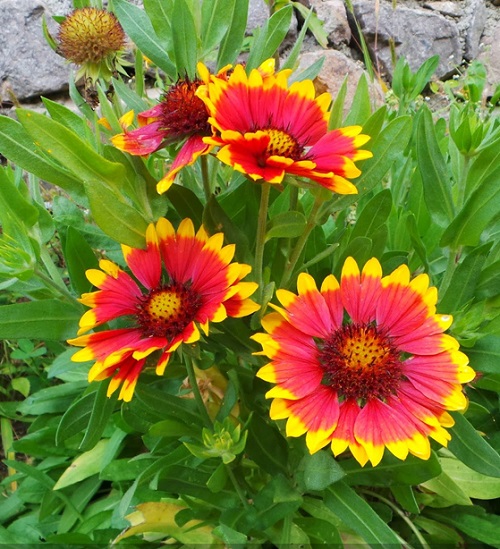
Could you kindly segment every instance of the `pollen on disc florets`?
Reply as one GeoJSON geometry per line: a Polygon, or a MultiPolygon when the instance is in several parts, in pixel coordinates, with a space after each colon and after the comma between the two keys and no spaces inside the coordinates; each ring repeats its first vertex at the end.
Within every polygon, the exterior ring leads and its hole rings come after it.
{"type": "Polygon", "coordinates": [[[391,340],[384,331],[379,330],[375,325],[348,323],[338,329],[320,345],[319,354],[319,360],[325,375],[323,383],[337,392],[340,397],[357,400],[362,405],[367,401],[374,398],[384,400],[392,394],[396,394],[403,377],[402,370],[402,354],[393,344],[391,340]]]}
{"type": "Polygon", "coordinates": [[[78,65],[91,64],[97,64],[120,52],[125,47],[126,39],[124,31],[114,14],[104,9],[87,7],[76,9],[68,15],[59,28],[58,37],[59,44],[58,51],[65,58],[78,65]]]}

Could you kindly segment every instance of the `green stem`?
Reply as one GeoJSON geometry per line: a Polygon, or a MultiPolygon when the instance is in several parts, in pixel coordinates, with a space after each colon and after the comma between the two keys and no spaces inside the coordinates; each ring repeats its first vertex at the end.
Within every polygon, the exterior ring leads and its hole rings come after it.
{"type": "Polygon", "coordinates": [[[457,255],[460,251],[458,249],[450,248],[449,253],[447,266],[440,285],[439,290],[440,295],[444,295],[449,286],[458,263],[456,260],[457,255]]]}
{"type": "Polygon", "coordinates": [[[206,200],[208,201],[212,194],[210,182],[209,177],[208,163],[208,159],[206,155],[202,155],[200,159],[201,161],[201,170],[203,186],[206,200]]]}
{"type": "Polygon", "coordinates": [[[413,532],[418,540],[421,546],[425,549],[430,549],[430,547],[418,529],[404,512],[392,502],[390,500],[379,494],[370,490],[364,489],[360,491],[365,494],[376,498],[390,507],[393,511],[399,515],[413,532]]]}
{"type": "Polygon", "coordinates": [[[229,464],[226,464],[225,467],[229,478],[240,500],[245,508],[250,507],[244,493],[235,476],[229,464]]]}
{"type": "Polygon", "coordinates": [[[464,156],[464,163],[463,168],[461,171],[461,175],[458,182],[457,189],[458,190],[457,194],[456,211],[460,211],[464,204],[465,200],[467,177],[470,165],[471,158],[468,156],[464,156]]]}
{"type": "Polygon", "coordinates": [[[297,263],[304,248],[310,234],[316,225],[317,215],[320,208],[324,201],[321,196],[316,196],[311,212],[304,231],[297,241],[290,257],[285,267],[279,288],[286,288],[295,269],[297,263]]]}
{"type": "Polygon", "coordinates": [[[259,286],[258,290],[259,302],[261,302],[263,294],[263,260],[265,241],[267,218],[271,184],[264,182],[261,187],[261,196],[257,229],[255,255],[255,261],[254,265],[257,282],[259,286]]]}
{"type": "Polygon", "coordinates": [[[37,268],[34,272],[35,276],[39,278],[49,287],[55,290],[72,303],[80,305],[75,297],[64,287],[63,287],[58,284],[42,271],[37,268]]]}
{"type": "MultiPolygon", "coordinates": [[[[183,355],[189,381],[198,409],[207,428],[213,431],[213,422],[209,415],[201,394],[197,381],[195,371],[194,372],[195,361],[185,353],[183,355]]],[[[225,465],[225,467],[229,478],[238,496],[245,507],[248,507],[248,503],[245,497],[244,493],[237,480],[229,464],[225,465]]]]}
{"type": "Polygon", "coordinates": [[[194,360],[185,353],[183,355],[189,381],[194,397],[196,403],[201,416],[205,424],[208,428],[213,429],[213,424],[211,419],[209,415],[204,402],[197,382],[196,375],[194,369],[194,360]]]}

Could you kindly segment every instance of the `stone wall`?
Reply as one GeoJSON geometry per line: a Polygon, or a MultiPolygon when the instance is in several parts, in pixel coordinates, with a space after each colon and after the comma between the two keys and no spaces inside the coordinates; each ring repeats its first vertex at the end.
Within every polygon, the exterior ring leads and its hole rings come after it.
{"type": "MultiPolygon", "coordinates": [[[[299,71],[321,57],[325,58],[318,82],[334,94],[347,74],[351,91],[364,70],[355,21],[356,19],[369,46],[374,65],[383,79],[390,83],[393,66],[391,48],[399,57],[404,54],[413,70],[434,53],[441,55],[436,77],[443,79],[449,78],[465,60],[480,59],[487,65],[490,88],[500,82],[500,7],[495,6],[496,0],[398,0],[394,9],[392,0],[353,0],[354,14],[348,13],[343,0],[301,0],[304,5],[313,7],[324,24],[324,28],[328,36],[328,48],[323,50],[311,36],[305,42],[299,71]]],[[[0,99],[5,110],[9,108],[14,96],[20,102],[32,100],[38,96],[64,92],[70,68],[64,60],[52,51],[43,38],[41,26],[44,13],[52,32],[57,32],[57,26],[50,16],[67,14],[71,9],[72,0],[0,0],[0,99]]],[[[263,0],[250,0],[249,31],[262,24],[267,15],[267,6],[263,0]]]]}

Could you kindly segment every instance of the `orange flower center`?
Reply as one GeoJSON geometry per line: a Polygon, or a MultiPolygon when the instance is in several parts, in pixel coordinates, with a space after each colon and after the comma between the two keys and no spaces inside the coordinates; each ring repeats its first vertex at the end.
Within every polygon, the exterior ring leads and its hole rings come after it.
{"type": "Polygon", "coordinates": [[[165,337],[170,340],[180,334],[194,319],[201,305],[201,297],[189,287],[175,283],[153,290],[145,296],[138,308],[137,318],[139,326],[146,337],[165,337]]]}
{"type": "Polygon", "coordinates": [[[350,323],[343,326],[332,334],[320,347],[319,360],[324,372],[323,383],[329,386],[345,399],[355,399],[362,405],[371,399],[377,398],[383,400],[392,394],[396,393],[400,383],[403,378],[401,366],[402,353],[395,348],[388,336],[378,331],[374,325],[359,325],[350,323]]]}
{"type": "Polygon", "coordinates": [[[266,153],[269,156],[275,155],[290,158],[297,160],[301,159],[302,148],[295,139],[294,137],[284,131],[270,128],[263,130],[269,137],[269,142],[267,146],[266,153]]]}
{"type": "Polygon", "coordinates": [[[74,10],[69,14],[60,26],[58,35],[59,41],[59,53],[69,60],[77,64],[92,63],[100,63],[109,55],[115,54],[125,47],[125,34],[119,22],[113,14],[104,9],[87,7],[74,10]]]}

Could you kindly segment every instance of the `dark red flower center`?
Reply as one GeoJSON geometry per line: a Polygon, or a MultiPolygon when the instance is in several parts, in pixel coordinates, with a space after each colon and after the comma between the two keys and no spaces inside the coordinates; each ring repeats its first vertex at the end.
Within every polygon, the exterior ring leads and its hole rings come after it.
{"type": "Polygon", "coordinates": [[[356,399],[362,406],[366,401],[376,398],[384,400],[392,394],[396,394],[399,385],[403,378],[401,365],[402,353],[396,349],[387,335],[380,331],[372,324],[368,325],[349,323],[336,330],[331,336],[324,341],[320,347],[319,360],[324,372],[323,383],[329,386],[345,399],[356,399]]]}
{"type": "Polygon", "coordinates": [[[197,79],[193,81],[187,80],[178,82],[169,89],[164,96],[161,103],[162,107],[161,121],[162,125],[161,129],[168,133],[169,138],[175,140],[195,134],[210,135],[211,133],[210,126],[208,122],[208,112],[203,101],[195,95],[196,90],[203,82],[197,79]]]}
{"type": "Polygon", "coordinates": [[[153,290],[144,297],[138,308],[137,318],[139,326],[145,337],[166,337],[169,341],[180,334],[194,319],[202,303],[201,296],[192,290],[190,286],[174,283],[153,290]]]}

